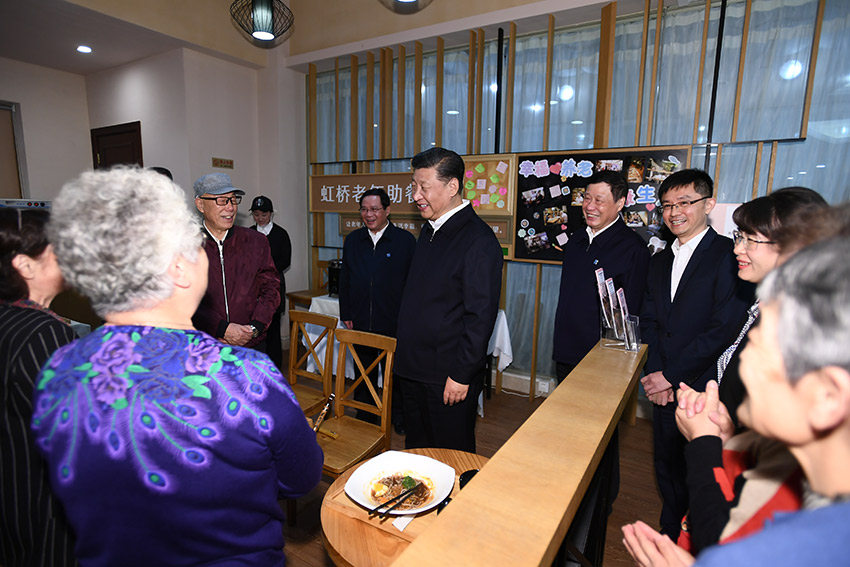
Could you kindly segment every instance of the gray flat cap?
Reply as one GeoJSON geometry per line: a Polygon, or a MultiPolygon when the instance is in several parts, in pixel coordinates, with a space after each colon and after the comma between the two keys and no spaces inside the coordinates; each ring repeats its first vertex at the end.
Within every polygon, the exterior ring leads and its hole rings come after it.
{"type": "Polygon", "coordinates": [[[232,181],[229,175],[224,173],[213,173],[202,176],[193,185],[195,197],[199,197],[205,194],[216,195],[220,195],[232,192],[238,195],[244,195],[245,191],[233,187],[232,181]]]}

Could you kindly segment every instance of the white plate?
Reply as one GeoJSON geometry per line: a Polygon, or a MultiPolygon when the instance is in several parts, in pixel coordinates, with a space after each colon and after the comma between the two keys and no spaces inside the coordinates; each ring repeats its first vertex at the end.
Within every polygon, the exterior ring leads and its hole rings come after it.
{"type": "Polygon", "coordinates": [[[389,514],[398,515],[416,514],[433,508],[451,494],[455,480],[455,471],[452,467],[426,456],[395,451],[388,451],[375,457],[359,466],[346,483],[344,489],[347,495],[363,507],[371,509],[377,505],[371,498],[370,486],[373,480],[401,472],[411,472],[429,478],[434,484],[431,498],[425,505],[415,508],[403,510],[394,510],[389,514]]]}

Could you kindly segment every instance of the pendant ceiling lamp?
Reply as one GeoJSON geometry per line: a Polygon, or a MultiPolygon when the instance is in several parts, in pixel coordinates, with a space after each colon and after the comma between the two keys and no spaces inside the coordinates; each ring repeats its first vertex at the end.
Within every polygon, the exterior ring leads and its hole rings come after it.
{"type": "Polygon", "coordinates": [[[430,4],[432,0],[379,0],[384,6],[393,11],[400,14],[410,14],[415,13],[423,9],[430,4]]]}
{"type": "Polygon", "coordinates": [[[275,40],[283,36],[292,26],[294,22],[294,15],[287,5],[281,0],[235,0],[230,7],[230,14],[236,24],[249,35],[258,40],[256,44],[266,47],[272,47],[275,40]]]}

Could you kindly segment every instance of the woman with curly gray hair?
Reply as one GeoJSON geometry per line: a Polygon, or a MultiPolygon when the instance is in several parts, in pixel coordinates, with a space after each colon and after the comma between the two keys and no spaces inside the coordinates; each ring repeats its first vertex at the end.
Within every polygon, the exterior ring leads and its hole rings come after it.
{"type": "Polygon", "coordinates": [[[64,186],[54,204],[49,233],[54,240],[58,262],[69,283],[86,295],[107,324],[83,339],[54,353],[38,380],[32,427],[39,447],[48,462],[51,482],[77,535],[77,556],[82,566],[137,565],[284,565],[281,510],[276,496],[297,497],[310,491],[320,480],[323,454],[285,379],[267,356],[251,349],[227,345],[193,328],[191,318],[206,290],[208,267],[198,220],[191,214],[183,191],[164,176],[132,167],[86,173],[64,186]]]}

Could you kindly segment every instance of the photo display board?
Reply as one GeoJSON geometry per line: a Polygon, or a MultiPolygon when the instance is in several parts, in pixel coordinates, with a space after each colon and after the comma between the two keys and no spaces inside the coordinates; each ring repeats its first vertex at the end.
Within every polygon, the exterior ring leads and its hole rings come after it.
{"type": "Polygon", "coordinates": [[[690,159],[690,146],[676,146],[610,150],[594,150],[517,154],[517,174],[513,257],[517,260],[556,263],[562,262],[563,248],[572,233],[585,228],[581,207],[587,180],[595,171],[608,169],[621,172],[626,179],[629,189],[621,215],[627,224],[649,242],[657,236],[663,223],[657,193],[661,182],[673,172],[687,167],[690,159]]]}

